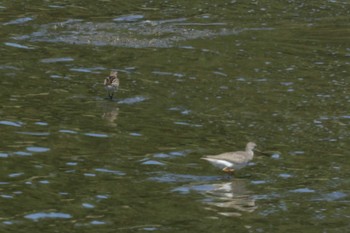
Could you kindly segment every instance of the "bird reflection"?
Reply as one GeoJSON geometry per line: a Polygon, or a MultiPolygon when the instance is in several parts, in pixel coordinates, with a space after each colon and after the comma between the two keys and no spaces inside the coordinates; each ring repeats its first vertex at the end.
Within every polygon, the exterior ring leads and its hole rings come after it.
{"type": "Polygon", "coordinates": [[[227,216],[242,216],[241,212],[246,212],[250,213],[254,211],[258,208],[255,204],[255,200],[253,196],[250,191],[246,189],[246,180],[242,179],[235,179],[230,182],[212,184],[212,189],[206,191],[207,198],[206,200],[206,204],[216,207],[220,208],[220,210],[209,208],[218,212],[219,214],[227,216]],[[223,210],[222,212],[222,208],[226,208],[223,210]]]}
{"type": "Polygon", "coordinates": [[[119,108],[117,107],[115,103],[111,102],[103,102],[102,106],[101,106],[103,110],[102,119],[106,120],[109,126],[114,127],[118,126],[117,125],[116,121],[118,117],[119,112],[119,108]]]}

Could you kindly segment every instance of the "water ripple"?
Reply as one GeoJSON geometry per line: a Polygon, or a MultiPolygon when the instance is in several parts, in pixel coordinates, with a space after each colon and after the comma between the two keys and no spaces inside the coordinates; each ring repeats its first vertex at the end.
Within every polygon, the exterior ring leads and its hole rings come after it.
{"type": "Polygon", "coordinates": [[[70,214],[57,212],[46,213],[42,212],[37,212],[39,213],[34,213],[23,216],[27,219],[31,219],[29,220],[37,221],[41,219],[69,219],[73,217],[70,214]]]}
{"type": "Polygon", "coordinates": [[[50,58],[39,60],[43,63],[50,63],[65,62],[69,62],[74,61],[74,59],[70,57],[63,57],[59,58],[50,58]]]}
{"type": "Polygon", "coordinates": [[[103,134],[93,133],[85,133],[84,135],[92,137],[103,138],[105,138],[110,137],[106,134],[103,134]]]}
{"type": "Polygon", "coordinates": [[[20,127],[24,124],[22,122],[18,122],[6,121],[0,121],[0,125],[4,125],[18,127],[20,127]]]}
{"type": "Polygon", "coordinates": [[[315,191],[315,190],[307,188],[300,188],[298,189],[290,190],[290,192],[297,193],[314,193],[315,191]]]}
{"type": "Polygon", "coordinates": [[[164,183],[170,183],[183,182],[202,181],[211,181],[219,179],[217,178],[219,177],[207,176],[198,176],[186,174],[172,174],[168,173],[170,174],[161,174],[158,176],[156,176],[148,178],[150,180],[159,182],[164,183]]]}
{"type": "Polygon", "coordinates": [[[7,46],[18,48],[23,49],[34,49],[32,47],[24,46],[26,45],[21,45],[17,43],[7,42],[3,43],[7,46]]]}
{"type": "Polygon", "coordinates": [[[120,22],[134,22],[142,19],[145,17],[142,15],[123,15],[125,16],[121,16],[117,18],[113,19],[113,21],[120,22]]]}
{"type": "Polygon", "coordinates": [[[61,133],[73,134],[77,134],[77,132],[72,130],[65,130],[63,129],[58,131],[61,133]]]}
{"type": "Polygon", "coordinates": [[[13,153],[14,155],[23,156],[30,156],[33,154],[28,152],[22,151],[17,151],[13,153]]]}
{"type": "Polygon", "coordinates": [[[48,136],[51,134],[47,132],[16,132],[16,133],[25,135],[38,136],[48,136]]]}
{"type": "Polygon", "coordinates": [[[22,24],[33,20],[33,18],[29,17],[25,17],[23,18],[19,18],[2,24],[5,25],[11,25],[22,24]]]}
{"type": "Polygon", "coordinates": [[[157,165],[164,166],[165,164],[161,162],[154,160],[146,160],[141,162],[143,163],[141,164],[146,165],[157,165]]]}
{"type": "Polygon", "coordinates": [[[2,153],[1,151],[0,156],[0,158],[7,158],[9,155],[6,153],[2,153]]]}
{"type": "Polygon", "coordinates": [[[115,170],[111,170],[103,168],[96,168],[95,171],[104,173],[108,173],[116,175],[121,175],[119,176],[125,175],[125,173],[120,171],[115,170]]]}
{"type": "Polygon", "coordinates": [[[32,152],[36,152],[40,153],[49,151],[51,149],[49,148],[43,147],[39,147],[29,146],[31,147],[27,147],[26,150],[32,152]]]}
{"type": "Polygon", "coordinates": [[[142,102],[148,99],[147,97],[141,96],[137,96],[133,97],[124,99],[118,101],[119,104],[133,104],[137,103],[142,102]]]}

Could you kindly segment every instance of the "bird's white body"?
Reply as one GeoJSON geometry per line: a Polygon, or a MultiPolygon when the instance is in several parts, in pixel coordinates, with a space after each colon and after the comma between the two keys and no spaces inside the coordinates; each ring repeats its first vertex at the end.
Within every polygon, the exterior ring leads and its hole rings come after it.
{"type": "Polygon", "coordinates": [[[108,92],[116,92],[118,88],[116,85],[106,85],[105,88],[108,92]]]}
{"type": "MultiPolygon", "coordinates": [[[[209,162],[214,166],[220,169],[224,169],[226,167],[233,168],[238,166],[234,166],[235,164],[231,162],[225,160],[217,159],[207,158],[203,158],[203,159],[208,161],[209,162]]],[[[235,169],[237,169],[236,167],[235,169]]]]}
{"type": "Polygon", "coordinates": [[[207,158],[203,158],[203,159],[208,161],[209,162],[214,166],[220,169],[229,168],[231,168],[235,170],[241,169],[241,168],[246,166],[249,163],[247,162],[237,163],[226,161],[228,160],[217,159],[207,158]]]}

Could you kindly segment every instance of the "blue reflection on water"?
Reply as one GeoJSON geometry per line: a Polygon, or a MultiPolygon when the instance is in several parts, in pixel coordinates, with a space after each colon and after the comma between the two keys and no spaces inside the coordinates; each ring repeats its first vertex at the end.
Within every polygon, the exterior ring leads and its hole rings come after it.
{"type": "Polygon", "coordinates": [[[39,152],[37,153],[42,152],[46,152],[50,150],[50,148],[42,147],[38,147],[30,146],[32,147],[27,147],[26,150],[32,152],[39,152]]]}
{"type": "Polygon", "coordinates": [[[120,171],[115,170],[111,170],[103,168],[96,168],[95,171],[106,173],[110,173],[116,175],[125,175],[125,173],[120,171]]]}
{"type": "Polygon", "coordinates": [[[18,122],[6,121],[0,121],[0,124],[3,125],[12,126],[16,127],[20,127],[24,124],[22,122],[18,122]]]}
{"type": "Polygon", "coordinates": [[[37,213],[30,214],[23,216],[27,219],[34,220],[32,221],[37,221],[41,219],[47,219],[45,218],[56,219],[68,219],[73,217],[69,214],[57,212],[48,213],[40,212],[39,212],[37,213]]]}
{"type": "Polygon", "coordinates": [[[316,191],[308,188],[300,188],[298,189],[290,190],[290,192],[297,193],[313,193],[316,191]]]}
{"type": "Polygon", "coordinates": [[[110,137],[106,134],[102,134],[92,133],[85,133],[86,136],[95,137],[101,138],[105,138],[110,137]]]}

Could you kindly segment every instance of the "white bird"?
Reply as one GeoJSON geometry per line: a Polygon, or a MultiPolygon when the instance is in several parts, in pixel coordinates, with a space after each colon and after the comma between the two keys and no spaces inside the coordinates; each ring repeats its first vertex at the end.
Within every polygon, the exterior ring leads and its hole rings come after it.
{"type": "Polygon", "coordinates": [[[254,154],[253,150],[255,149],[256,145],[254,142],[248,142],[246,146],[246,150],[244,151],[228,152],[217,155],[209,155],[202,158],[200,158],[206,160],[216,167],[222,169],[224,172],[231,173],[247,165],[249,161],[253,160],[254,154]]]}

